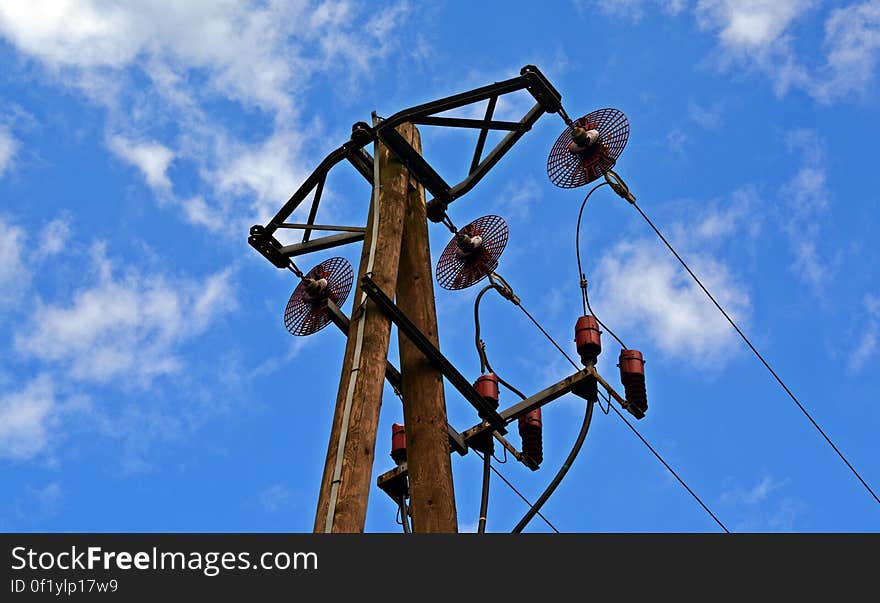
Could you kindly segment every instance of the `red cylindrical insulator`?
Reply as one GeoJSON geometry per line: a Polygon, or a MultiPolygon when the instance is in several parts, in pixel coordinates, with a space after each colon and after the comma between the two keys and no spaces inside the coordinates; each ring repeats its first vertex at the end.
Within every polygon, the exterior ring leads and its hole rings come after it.
{"type": "Polygon", "coordinates": [[[598,356],[601,352],[601,335],[598,322],[594,316],[590,315],[580,316],[575,325],[575,342],[583,364],[595,364],[598,356]]]}
{"type": "Polygon", "coordinates": [[[623,349],[620,353],[618,366],[620,370],[621,380],[624,387],[627,401],[639,408],[643,413],[648,408],[645,381],[644,366],[645,362],[641,351],[630,349],[623,349]]]}
{"type": "Polygon", "coordinates": [[[497,409],[499,405],[499,390],[498,377],[492,372],[481,375],[474,383],[474,387],[477,392],[492,405],[493,408],[497,409]]]}
{"type": "Polygon", "coordinates": [[[524,415],[519,417],[518,422],[519,432],[522,443],[522,453],[530,458],[536,465],[540,465],[543,460],[542,429],[542,424],[541,409],[538,408],[524,415]]]}
{"type": "Polygon", "coordinates": [[[405,461],[406,461],[406,442],[405,429],[404,425],[394,423],[392,426],[392,435],[391,456],[395,463],[399,465],[405,461]]]}

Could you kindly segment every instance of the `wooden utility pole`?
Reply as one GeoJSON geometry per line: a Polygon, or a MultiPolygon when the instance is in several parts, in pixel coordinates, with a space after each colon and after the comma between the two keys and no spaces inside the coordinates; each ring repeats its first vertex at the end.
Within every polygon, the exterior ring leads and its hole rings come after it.
{"type": "MultiPolygon", "coordinates": [[[[442,376],[404,334],[398,332],[404,420],[407,446],[407,464],[410,486],[413,533],[456,533],[458,524],[455,505],[446,410],[442,376]]],[[[403,236],[397,286],[397,305],[435,346],[439,346],[424,189],[414,178],[410,177],[407,208],[404,217],[403,236]]],[[[421,153],[420,135],[414,127],[412,146],[421,153]]]]}
{"type": "MultiPolygon", "coordinates": [[[[355,292],[354,303],[326,461],[320,491],[314,531],[319,532],[363,532],[369,493],[372,484],[372,471],[390,333],[390,322],[371,300],[363,299],[359,282],[362,275],[370,269],[374,281],[385,291],[391,293],[396,287],[410,172],[380,143],[376,151],[378,162],[378,190],[373,193],[355,292]],[[378,215],[378,224],[374,227],[374,217],[378,215]]],[[[414,128],[411,124],[403,124],[397,129],[406,140],[412,141],[414,128]]]]}
{"type": "MultiPolygon", "coordinates": [[[[378,191],[374,191],[365,236],[336,405],[315,520],[314,532],[363,532],[368,498],[372,483],[372,472],[390,334],[390,320],[360,292],[360,277],[369,271],[374,281],[391,296],[397,290],[399,306],[436,345],[438,340],[428,237],[424,189],[381,142],[376,151],[378,163],[378,191]]],[[[456,532],[457,528],[442,377],[404,336],[400,338],[402,386],[415,532],[456,532]]],[[[410,124],[403,124],[396,129],[417,151],[421,151],[419,132],[410,124]]]]}

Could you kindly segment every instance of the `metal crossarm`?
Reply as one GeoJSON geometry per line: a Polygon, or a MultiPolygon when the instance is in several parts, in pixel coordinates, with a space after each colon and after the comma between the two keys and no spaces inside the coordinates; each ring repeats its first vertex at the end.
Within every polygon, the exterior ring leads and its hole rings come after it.
{"type": "Polygon", "coordinates": [[[473,387],[470,383],[439,350],[424,335],[370,277],[365,275],[361,279],[362,290],[397,327],[425,356],[432,365],[445,376],[452,386],[456,388],[463,397],[474,406],[480,416],[492,426],[503,434],[507,433],[505,420],[473,387]]]}
{"type": "MultiPolygon", "coordinates": [[[[332,321],[344,335],[348,334],[350,322],[348,318],[333,301],[328,299],[325,310],[332,321]]],[[[467,454],[468,448],[462,435],[447,423],[447,430],[449,437],[451,450],[463,456],[467,454]]],[[[399,391],[401,385],[401,375],[397,368],[389,361],[386,360],[385,378],[392,387],[399,391]]]]}

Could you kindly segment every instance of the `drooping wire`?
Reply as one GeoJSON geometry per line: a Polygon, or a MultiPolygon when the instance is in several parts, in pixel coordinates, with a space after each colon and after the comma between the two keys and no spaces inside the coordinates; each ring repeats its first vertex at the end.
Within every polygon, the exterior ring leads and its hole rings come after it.
{"type": "MultiPolygon", "coordinates": [[[[620,411],[612,405],[609,397],[608,405],[629,427],[633,432],[664,466],[712,518],[727,534],[729,531],[724,525],[702,500],[672,468],[637,429],[631,424],[626,419],[620,411]]],[[[580,370],[580,368],[574,361],[542,327],[541,330],[545,335],[554,345],[575,369],[580,370]]]]}
{"type": "Polygon", "coordinates": [[[769,372],[813,426],[850,470],[875,501],[880,505],[880,499],[874,491],[811,415],[796,396],[788,387],[724,309],[682,258],[636,202],[633,198],[630,203],[638,212],[708,297],[753,353],[769,372]]]}
{"type": "Polygon", "coordinates": [[[480,361],[481,367],[481,374],[487,371],[494,373],[499,382],[509,390],[523,399],[528,398],[521,391],[506,381],[494,370],[490,364],[487,356],[485,343],[481,337],[481,328],[479,311],[481,302],[484,295],[488,290],[495,289],[498,293],[507,299],[507,295],[502,286],[495,283],[491,283],[483,288],[478,294],[475,300],[474,309],[475,339],[475,344],[480,361]]]}
{"type": "MultiPolygon", "coordinates": [[[[490,290],[495,289],[501,296],[506,298],[510,287],[505,284],[501,286],[494,281],[482,288],[475,299],[474,308],[475,345],[480,361],[481,374],[485,373],[487,369],[494,374],[498,382],[514,393],[525,399],[525,395],[497,374],[490,364],[487,356],[485,343],[481,338],[480,311],[480,304],[484,295],[490,290]],[[507,291],[502,287],[507,286],[507,291]]],[[[485,533],[487,519],[489,494],[490,493],[491,461],[494,455],[493,447],[490,439],[484,458],[479,517],[478,524],[478,533],[485,533]]],[[[505,447],[505,463],[507,457],[505,447]]]]}
{"type": "Polygon", "coordinates": [[[409,534],[411,531],[407,517],[408,512],[406,502],[406,496],[402,495],[398,500],[398,509],[396,518],[396,522],[400,525],[402,525],[403,533],[409,534]]]}
{"type": "Polygon", "coordinates": [[[594,403],[592,400],[588,400],[583,423],[575,442],[571,450],[559,470],[545,490],[513,529],[511,533],[520,533],[526,526],[540,509],[552,495],[573,464],[582,447],[588,432],[591,422],[594,403]]]}
{"type": "MultiPolygon", "coordinates": [[[[531,507],[532,503],[496,468],[492,465],[491,469],[521,500],[531,507]]],[[[535,514],[542,519],[555,533],[561,533],[540,511],[535,514]]],[[[478,451],[474,451],[482,460],[483,454],[478,451]]]]}
{"type": "Polygon", "coordinates": [[[478,524],[478,534],[484,534],[486,529],[490,485],[492,453],[486,452],[483,457],[483,465],[482,482],[480,510],[478,524]]]}
{"type": "MultiPolygon", "coordinates": [[[[561,353],[565,353],[536,319],[522,306],[521,301],[514,293],[509,284],[498,273],[493,273],[489,275],[492,282],[481,290],[475,301],[475,327],[477,346],[481,361],[481,370],[487,368],[495,374],[499,382],[525,400],[526,396],[501,378],[492,368],[485,352],[485,344],[479,337],[480,332],[479,319],[479,305],[484,293],[490,289],[494,288],[504,297],[520,308],[532,322],[557,348],[561,353]],[[501,283],[496,283],[495,278],[501,283]]],[[[513,533],[519,533],[524,528],[553,493],[567,473],[581,449],[588,431],[592,415],[593,402],[589,401],[584,423],[566,460],[537,501],[514,528],[513,533]]],[[[484,469],[483,495],[481,501],[481,509],[488,499],[487,465],[484,469]]],[[[485,521],[485,511],[482,509],[480,516],[481,526],[485,521]]]]}
{"type": "Polygon", "coordinates": [[[684,481],[643,436],[627,419],[617,408],[609,404],[609,406],[652,453],[700,505],[722,529],[726,533],[731,533],[728,529],[720,520],[690,487],[684,481]]]}
{"type": "Polygon", "coordinates": [[[578,268],[579,282],[582,294],[583,311],[585,316],[588,312],[594,317],[601,327],[611,335],[620,345],[623,349],[627,349],[622,340],[606,325],[600,319],[590,305],[587,279],[582,267],[582,263],[580,253],[580,229],[583,213],[587,203],[593,193],[601,187],[609,184],[609,182],[603,182],[593,187],[587,194],[582,203],[579,210],[576,228],[576,239],[575,243],[578,268]]]}

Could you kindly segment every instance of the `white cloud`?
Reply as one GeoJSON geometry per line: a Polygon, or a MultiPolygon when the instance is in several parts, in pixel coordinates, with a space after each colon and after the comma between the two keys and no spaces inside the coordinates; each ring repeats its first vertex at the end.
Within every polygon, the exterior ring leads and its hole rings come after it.
{"type": "Polygon", "coordinates": [[[527,220],[531,213],[531,208],[542,199],[541,188],[533,177],[528,177],[523,179],[510,182],[504,188],[494,206],[505,216],[513,220],[527,220]]]}
{"type": "MultiPolygon", "coordinates": [[[[245,220],[251,224],[255,221],[265,222],[277,211],[280,206],[299,186],[307,175],[300,160],[303,140],[297,132],[279,129],[268,138],[256,144],[244,144],[234,141],[225,141],[219,154],[220,159],[215,169],[206,172],[219,198],[224,199],[246,198],[250,200],[245,220]]],[[[228,216],[231,211],[231,207],[221,205],[212,209],[228,216]]]]}
{"type": "Polygon", "coordinates": [[[739,488],[726,491],[722,493],[721,498],[722,502],[731,503],[743,503],[749,505],[755,505],[765,502],[771,493],[782,488],[788,484],[789,480],[785,480],[777,481],[768,475],[764,475],[753,487],[747,488],[739,488]]]}
{"type": "Polygon", "coordinates": [[[754,67],[772,78],[776,92],[781,95],[796,86],[820,101],[828,102],[866,89],[873,80],[880,52],[880,0],[872,0],[835,9],[824,16],[824,43],[816,51],[824,54],[824,59],[810,64],[794,52],[793,43],[798,33],[796,23],[822,3],[815,0],[699,0],[695,9],[699,27],[717,32],[721,53],[720,58],[724,68],[732,63],[754,67]]]}
{"type": "Polygon", "coordinates": [[[66,247],[70,234],[70,230],[67,217],[63,217],[54,219],[45,226],[40,233],[39,252],[40,257],[48,257],[59,253],[66,247]]]}
{"type": "Polygon", "coordinates": [[[84,70],[119,69],[143,59],[207,70],[212,76],[208,83],[223,95],[279,110],[289,110],[288,86],[292,77],[293,67],[277,49],[284,46],[285,24],[302,24],[308,3],[272,1],[268,3],[200,0],[185,2],[158,0],[150,2],[129,2],[113,6],[99,0],[35,0],[31,2],[4,3],[0,8],[0,30],[24,53],[35,57],[54,69],[75,68],[84,70]]]}
{"type": "Polygon", "coordinates": [[[865,89],[873,79],[880,53],[880,0],[870,0],[861,4],[855,4],[834,10],[825,22],[825,44],[828,49],[827,64],[827,75],[817,81],[816,92],[821,99],[828,100],[865,89]]]}
{"type": "Polygon", "coordinates": [[[281,484],[275,484],[263,490],[260,494],[260,502],[264,509],[271,513],[275,513],[288,507],[291,502],[291,494],[288,488],[281,484]]]}
{"type": "MultiPolygon", "coordinates": [[[[645,9],[649,6],[657,6],[665,13],[673,15],[681,13],[687,7],[687,0],[591,0],[590,5],[609,15],[637,20],[642,19],[645,9]]],[[[587,8],[583,0],[576,0],[575,5],[582,12],[587,8]]]]}
{"type": "Polygon", "coordinates": [[[868,318],[859,322],[864,328],[858,343],[849,358],[848,367],[850,373],[855,374],[863,370],[868,363],[875,355],[880,337],[880,296],[866,295],[863,302],[868,318]]]}
{"type": "Polygon", "coordinates": [[[52,425],[57,419],[54,387],[50,379],[45,375],[36,378],[21,390],[0,396],[0,458],[29,459],[46,450],[50,443],[52,425]]]}
{"type": "Polygon", "coordinates": [[[175,278],[161,274],[139,274],[132,271],[115,277],[112,264],[99,246],[93,253],[93,269],[97,274],[97,284],[83,287],[73,293],[70,302],[52,303],[38,302],[30,323],[16,334],[15,345],[21,354],[63,367],[74,380],[105,382],[115,379],[147,385],[156,377],[177,372],[181,365],[177,346],[204,332],[214,319],[234,307],[230,270],[224,270],[202,279],[175,278]]]}
{"type": "Polygon", "coordinates": [[[830,196],[826,183],[826,175],[820,137],[816,131],[802,129],[788,133],[786,139],[790,152],[803,158],[803,164],[789,181],[780,190],[786,209],[782,217],[784,228],[789,237],[794,257],[792,268],[797,275],[818,292],[827,282],[831,275],[831,264],[820,251],[822,217],[827,213],[830,202],[830,196]]]}
{"type": "Polygon", "coordinates": [[[791,45],[792,37],[790,30],[794,23],[812,8],[815,2],[811,0],[699,0],[694,11],[700,28],[716,32],[719,42],[721,67],[725,69],[734,64],[753,67],[762,72],[771,75],[776,92],[781,95],[796,85],[809,89],[810,77],[805,67],[798,62],[791,45]]]}
{"type": "Polygon", "coordinates": [[[815,4],[814,0],[698,0],[696,10],[698,21],[702,27],[717,29],[721,43],[730,48],[752,50],[766,48],[780,41],[792,22],[815,4]]]}
{"type": "Polygon", "coordinates": [[[708,130],[717,130],[722,125],[723,119],[723,112],[720,103],[715,103],[707,107],[703,106],[692,100],[688,104],[688,118],[701,127],[708,130]]]}
{"type": "MultiPolygon", "coordinates": [[[[599,316],[627,341],[626,333],[646,334],[655,346],[672,357],[687,358],[698,364],[724,360],[736,348],[737,335],[711,302],[674,259],[652,240],[619,243],[601,258],[595,273],[596,292],[592,295],[599,316]]],[[[748,316],[750,305],[749,298],[742,285],[735,280],[724,265],[707,253],[687,253],[689,263],[715,297],[739,325],[748,316]]]]}
{"type": "Polygon", "coordinates": [[[711,58],[723,72],[735,67],[749,69],[768,76],[777,94],[781,96],[793,89],[800,89],[821,102],[828,102],[866,91],[874,80],[880,55],[880,0],[868,0],[820,13],[821,0],[697,0],[691,3],[684,0],[575,0],[576,7],[583,13],[595,7],[614,18],[639,21],[647,10],[657,7],[668,14],[692,13],[699,28],[716,36],[719,45],[711,58]],[[800,26],[810,14],[820,14],[824,24],[824,37],[819,45],[818,36],[805,37],[800,26]],[[819,56],[818,60],[808,60],[807,55],[794,49],[815,42],[811,50],[819,56]]]}
{"type": "Polygon", "coordinates": [[[0,127],[0,176],[2,176],[8,169],[12,162],[18,147],[18,143],[9,131],[9,130],[1,126],[0,127]]]}
{"type": "Polygon", "coordinates": [[[108,144],[113,153],[131,165],[139,169],[150,187],[157,190],[166,191],[171,188],[171,182],[167,175],[168,168],[174,157],[174,153],[170,149],[159,143],[151,141],[140,142],[127,139],[120,136],[114,136],[109,139],[108,144]]]}
{"type": "Polygon", "coordinates": [[[0,307],[12,304],[20,299],[30,282],[30,276],[23,259],[25,234],[22,229],[10,223],[0,216],[0,307]]]}
{"type": "Polygon", "coordinates": [[[723,492],[720,497],[721,503],[732,507],[739,513],[739,520],[733,530],[737,532],[746,532],[750,531],[767,532],[794,531],[798,518],[805,512],[806,506],[802,501],[789,496],[785,496],[781,493],[790,483],[790,479],[778,480],[769,475],[764,475],[752,486],[735,486],[723,492]]]}
{"type": "Polygon", "coordinates": [[[664,144],[668,148],[678,154],[682,154],[689,140],[688,136],[679,128],[675,128],[667,133],[664,144]]]}
{"type": "Polygon", "coordinates": [[[218,222],[236,227],[269,217],[301,181],[303,167],[315,164],[311,152],[316,127],[302,122],[296,106],[316,78],[327,76],[335,87],[352,90],[388,55],[407,44],[399,26],[411,13],[406,1],[389,4],[372,16],[367,8],[348,0],[213,0],[132,2],[109,5],[103,0],[36,1],[0,5],[0,32],[19,52],[42,63],[58,82],[85,93],[90,100],[108,109],[107,132],[121,133],[108,139],[110,150],[141,171],[149,185],[162,193],[158,200],[175,204],[187,221],[216,230],[218,222]],[[256,126],[244,133],[234,132],[223,123],[227,113],[217,109],[217,99],[238,102],[246,109],[258,109],[249,116],[256,126]],[[181,199],[174,198],[170,163],[193,167],[202,186],[181,199]]]}

